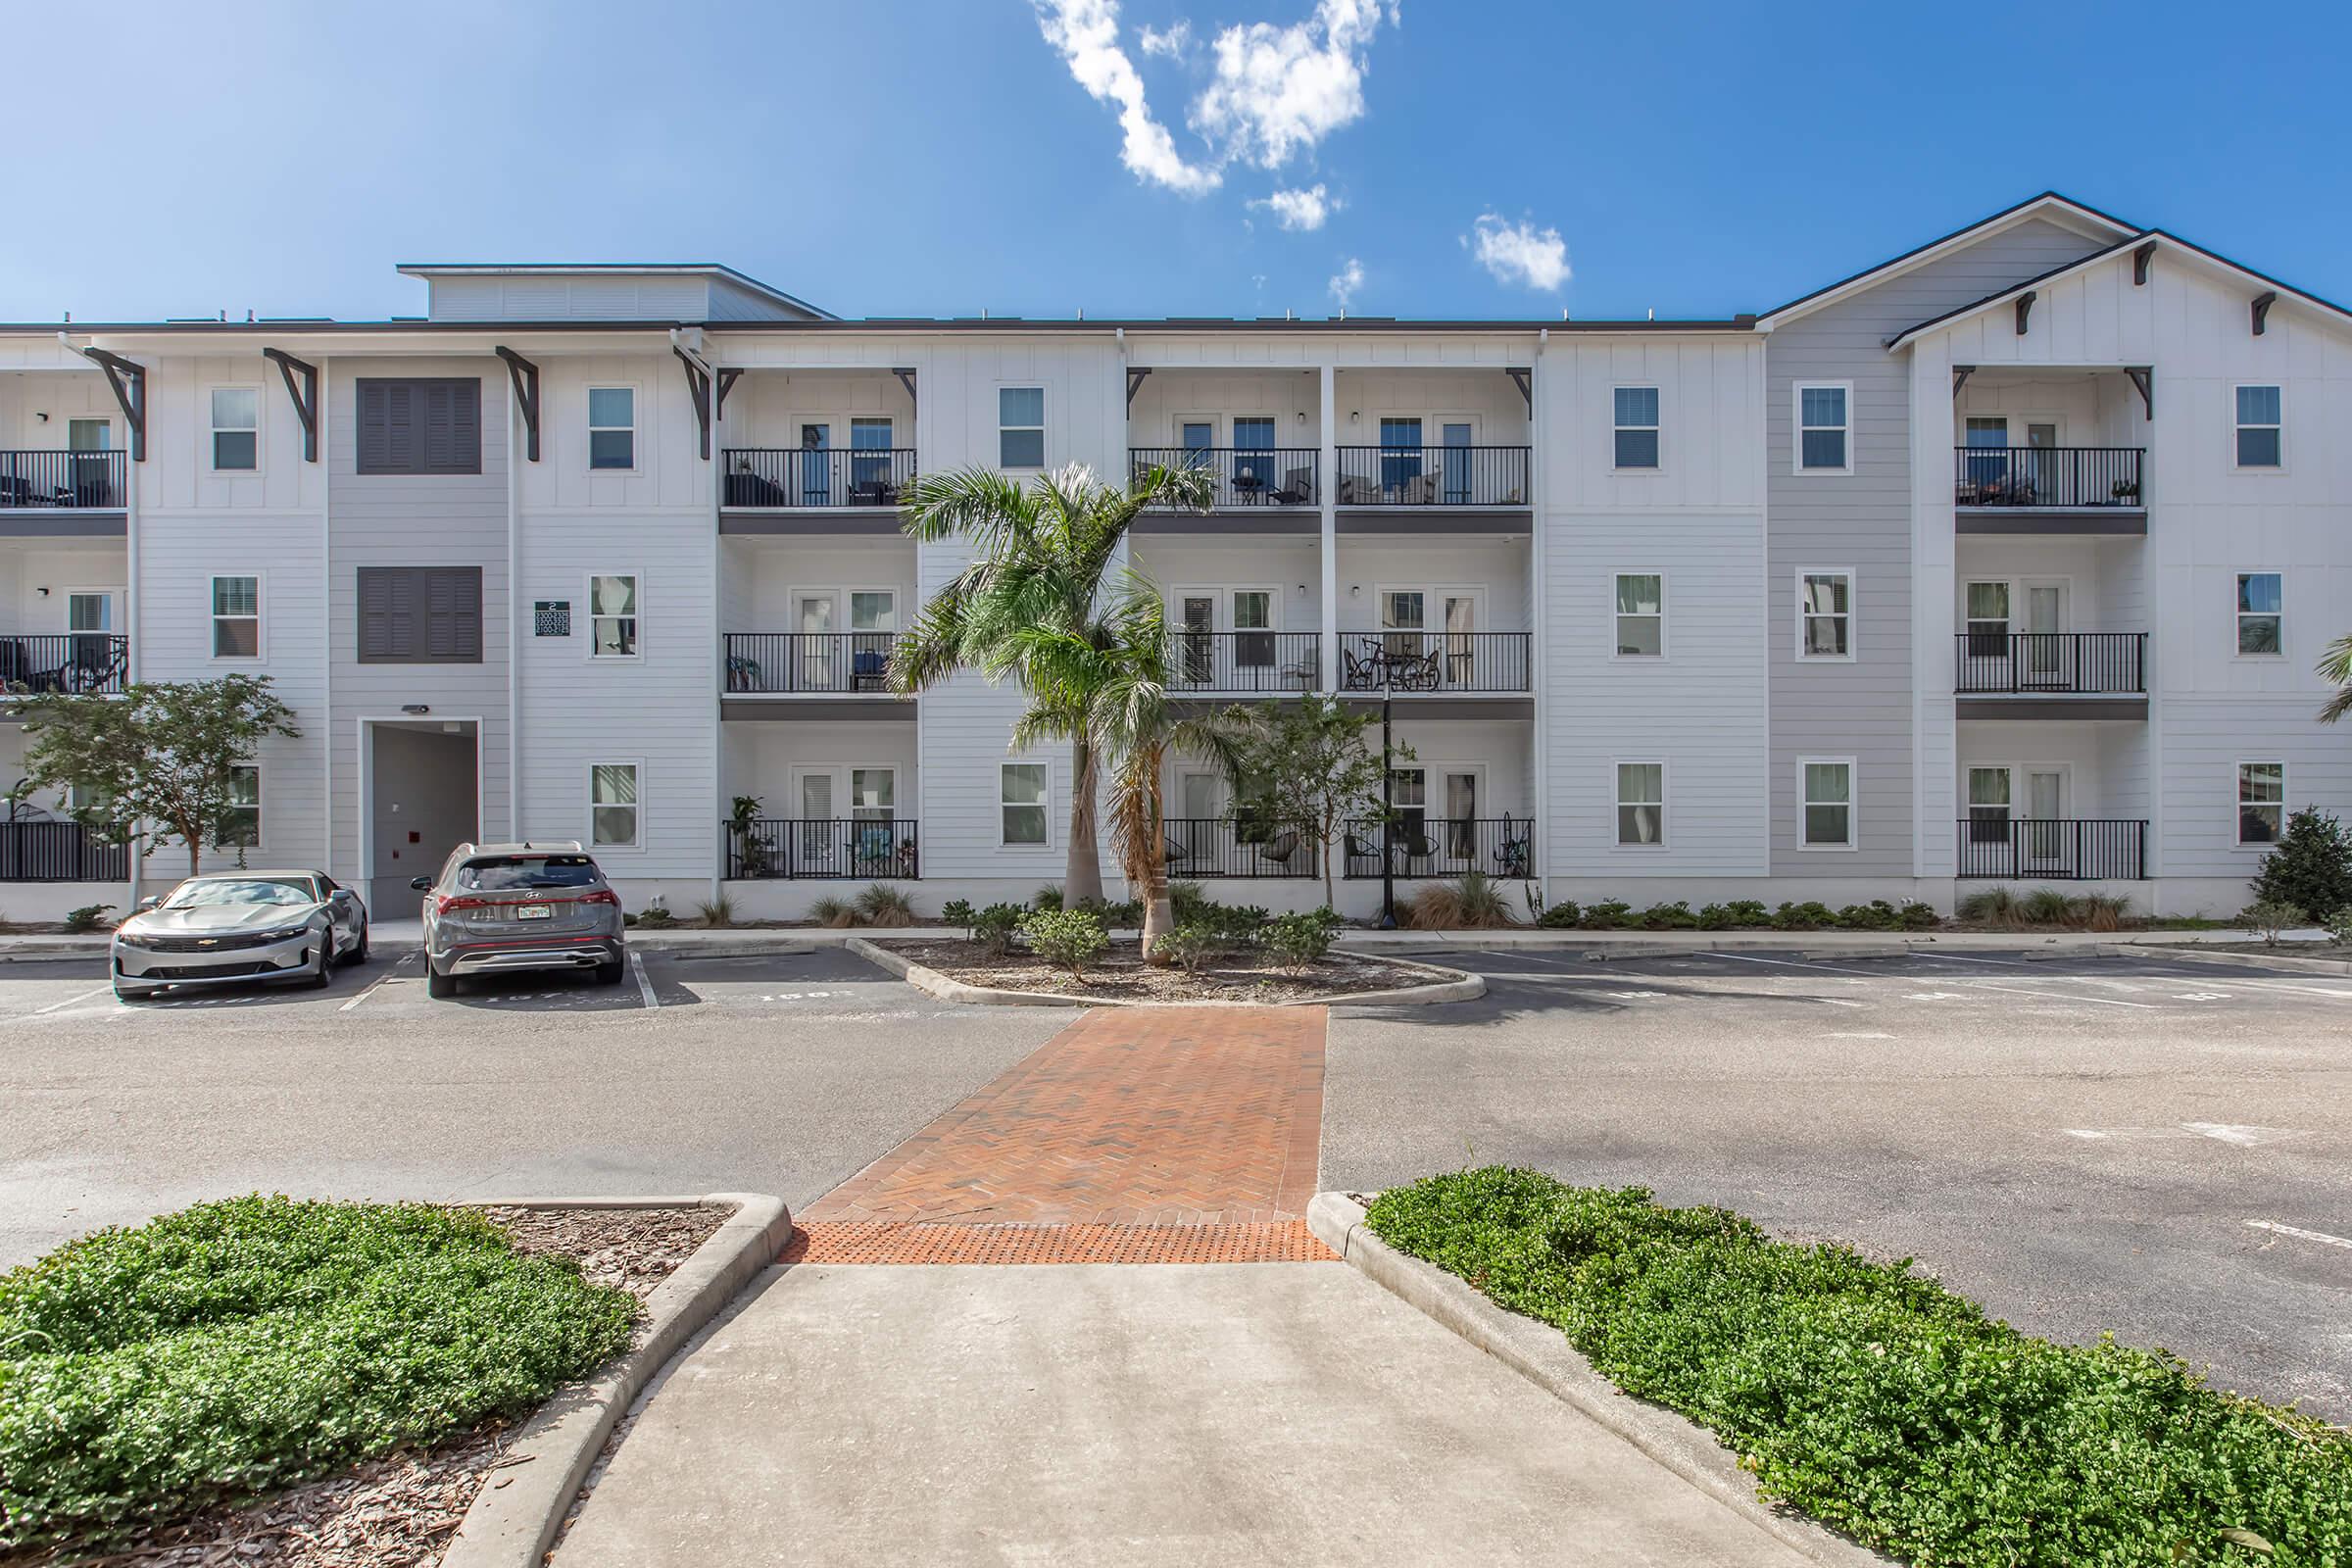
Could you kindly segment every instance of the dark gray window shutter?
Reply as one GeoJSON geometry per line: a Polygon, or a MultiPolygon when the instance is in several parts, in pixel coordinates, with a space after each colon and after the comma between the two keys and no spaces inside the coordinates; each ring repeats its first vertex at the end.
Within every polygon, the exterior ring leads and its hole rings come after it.
{"type": "Polygon", "coordinates": [[[478,380],[444,380],[424,383],[424,405],[422,471],[443,474],[480,472],[480,384],[478,380]]]}
{"type": "Polygon", "coordinates": [[[357,471],[364,474],[478,474],[481,470],[481,381],[467,378],[365,378],[357,381],[358,422],[357,471]]]}
{"type": "Polygon", "coordinates": [[[358,657],[361,662],[482,662],[482,571],[480,567],[397,566],[358,568],[360,638],[358,657]]]}
{"type": "Polygon", "coordinates": [[[432,569],[429,580],[429,630],[428,657],[437,662],[479,662],[481,655],[481,570],[477,567],[432,569]]]}

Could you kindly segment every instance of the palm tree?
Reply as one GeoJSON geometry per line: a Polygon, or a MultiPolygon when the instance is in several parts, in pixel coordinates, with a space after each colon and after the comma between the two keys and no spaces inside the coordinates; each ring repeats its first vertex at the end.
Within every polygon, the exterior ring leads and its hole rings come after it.
{"type": "Polygon", "coordinates": [[[1157,961],[1158,943],[1174,926],[1167,880],[1163,778],[1170,757],[1181,754],[1211,761],[1230,779],[1239,779],[1247,748],[1263,738],[1263,722],[1239,705],[1216,712],[1185,712],[1169,701],[1166,690],[1168,655],[1164,608],[1155,588],[1132,576],[1092,629],[1104,635],[1093,639],[1034,626],[1011,634],[1030,681],[1035,705],[1014,728],[1016,748],[1058,733],[1059,714],[1073,710],[1085,713],[1084,727],[1111,765],[1109,798],[1112,842],[1132,895],[1144,903],[1143,951],[1147,961],[1157,961]]]}
{"type": "Polygon", "coordinates": [[[905,532],[922,542],[966,541],[975,559],[931,598],[893,651],[889,674],[893,690],[909,695],[970,668],[995,681],[1015,677],[1030,700],[1016,727],[1016,746],[1056,739],[1072,746],[1073,770],[1064,894],[1070,903],[1103,898],[1096,820],[1101,746],[1089,689],[1074,680],[1066,657],[1052,682],[1037,679],[1031,660],[1071,651],[1060,640],[1091,650],[1107,650],[1114,636],[1102,612],[1106,595],[1124,604],[1143,583],[1119,563],[1120,547],[1140,513],[1156,504],[1205,511],[1214,491],[1205,469],[1152,467],[1123,490],[1098,482],[1091,468],[1074,465],[1037,477],[1025,488],[981,467],[923,475],[910,487],[903,512],[905,532]]]}
{"type": "Polygon", "coordinates": [[[2339,688],[2319,712],[2319,721],[2332,723],[2352,712],[2352,635],[2347,635],[2329,643],[2317,668],[2322,677],[2339,688]]]}

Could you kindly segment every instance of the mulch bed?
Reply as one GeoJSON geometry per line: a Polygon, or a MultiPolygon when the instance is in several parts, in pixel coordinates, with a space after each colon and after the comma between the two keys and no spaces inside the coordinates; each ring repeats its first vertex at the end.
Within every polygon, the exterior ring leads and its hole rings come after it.
{"type": "Polygon", "coordinates": [[[1221,959],[1197,974],[1144,964],[1138,943],[1115,943],[1087,966],[1085,984],[1074,983],[1067,969],[1045,962],[1025,951],[993,956],[979,944],[964,940],[927,939],[887,943],[890,951],[963,983],[1000,990],[1044,992],[1112,1001],[1158,1002],[1283,1002],[1322,1000],[1431,983],[1433,977],[1423,970],[1358,955],[1334,953],[1305,970],[1292,974],[1245,954],[1221,959]]]}
{"type": "MultiPolygon", "coordinates": [[[[101,1556],[76,1555],[67,1548],[0,1555],[0,1568],[72,1563],[113,1568],[433,1568],[481,1487],[510,1484],[506,1472],[529,1459],[507,1453],[523,1421],[488,1423],[428,1449],[403,1450],[364,1464],[345,1475],[293,1488],[243,1507],[222,1507],[142,1532],[130,1543],[101,1556]]],[[[521,1252],[577,1257],[587,1280],[624,1289],[642,1301],[731,1215],[727,1208],[549,1210],[492,1207],[484,1212],[508,1229],[521,1252]]]]}

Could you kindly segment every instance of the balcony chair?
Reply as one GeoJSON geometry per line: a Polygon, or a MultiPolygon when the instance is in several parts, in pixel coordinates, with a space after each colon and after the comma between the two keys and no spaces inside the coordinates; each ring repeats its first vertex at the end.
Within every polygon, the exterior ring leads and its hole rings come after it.
{"type": "Polygon", "coordinates": [[[869,507],[884,508],[897,506],[899,496],[898,488],[886,479],[871,478],[855,482],[849,491],[848,504],[854,507],[869,507]]]}
{"type": "Polygon", "coordinates": [[[1400,504],[1414,506],[1427,506],[1436,504],[1440,498],[1440,477],[1437,473],[1425,471],[1404,480],[1398,491],[1400,504]]]}
{"type": "Polygon", "coordinates": [[[853,653],[852,688],[858,691],[879,691],[887,689],[887,654],[877,649],[858,649],[853,653]]]}
{"type": "Polygon", "coordinates": [[[1256,854],[1264,860],[1287,869],[1291,860],[1297,856],[1302,838],[1296,829],[1285,829],[1258,845],[1256,854]]]}
{"type": "Polygon", "coordinates": [[[1354,691],[1377,690],[1383,679],[1382,662],[1384,657],[1378,650],[1378,644],[1372,644],[1372,652],[1360,656],[1344,642],[1341,649],[1345,689],[1354,691]]]}
{"type": "Polygon", "coordinates": [[[1367,477],[1354,474],[1343,474],[1340,479],[1338,501],[1342,506],[1358,506],[1378,504],[1382,499],[1378,485],[1367,477]]]}
{"type": "Polygon", "coordinates": [[[725,505],[730,508],[779,508],[789,505],[787,493],[781,486],[746,466],[728,475],[725,505]]]}
{"type": "Polygon", "coordinates": [[[1497,874],[1507,879],[1524,879],[1530,874],[1532,820],[1515,831],[1513,820],[1506,815],[1501,820],[1499,841],[1493,853],[1497,874]]]}
{"type": "Polygon", "coordinates": [[[1313,502],[1312,470],[1304,466],[1288,470],[1281,488],[1274,492],[1271,499],[1278,504],[1289,506],[1308,505],[1313,502]]]}

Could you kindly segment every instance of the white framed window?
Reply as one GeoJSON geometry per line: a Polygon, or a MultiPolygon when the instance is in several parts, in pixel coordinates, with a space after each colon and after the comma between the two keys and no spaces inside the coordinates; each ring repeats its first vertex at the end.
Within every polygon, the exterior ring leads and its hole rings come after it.
{"type": "Polygon", "coordinates": [[[1622,386],[1614,388],[1614,466],[1619,470],[1657,470],[1660,466],[1660,390],[1654,386],[1622,386]]]}
{"type": "Polygon", "coordinates": [[[2282,760],[2239,761],[2235,766],[2237,814],[2235,844],[2241,848],[2267,849],[2277,844],[2283,831],[2286,766],[2282,760]]]}
{"type": "Polygon", "coordinates": [[[218,849],[255,848],[261,844],[262,802],[262,777],[259,763],[235,764],[229,772],[228,802],[216,824],[214,847],[218,849]]]}
{"type": "Polygon", "coordinates": [[[216,660],[259,660],[262,651],[261,583],[260,575],[222,575],[211,577],[209,590],[212,624],[212,657],[216,660]]]}
{"type": "Polygon", "coordinates": [[[1615,763],[1616,844],[1621,847],[1663,847],[1665,843],[1665,762],[1655,761],[1622,761],[1615,763]]]}
{"type": "Polygon", "coordinates": [[[1852,473],[1851,410],[1852,384],[1840,383],[1796,383],[1792,389],[1794,424],[1791,454],[1795,473],[1852,473]]]}
{"type": "Polygon", "coordinates": [[[258,386],[214,386],[209,392],[211,466],[217,472],[258,471],[261,390],[258,386]]]}
{"type": "Polygon", "coordinates": [[[641,844],[641,763],[629,762],[599,762],[591,764],[589,784],[590,840],[592,848],[602,850],[640,848],[641,844]]]}
{"type": "Polygon", "coordinates": [[[1041,386],[1007,387],[999,388],[1000,468],[1042,468],[1045,465],[1045,392],[1041,386]]]}
{"type": "Polygon", "coordinates": [[[639,577],[633,573],[590,575],[586,588],[590,613],[589,657],[593,659],[634,659],[639,657],[639,577]]]}
{"type": "Polygon", "coordinates": [[[1614,658],[1662,658],[1665,654],[1665,574],[1651,573],[1617,573],[1614,578],[1614,658]]]}
{"type": "Polygon", "coordinates": [[[1006,847],[1049,847],[1049,780],[1047,764],[1034,762],[1008,762],[1000,765],[1001,843],[1006,847]]]}
{"type": "Polygon", "coordinates": [[[2236,573],[2236,654],[2248,657],[2268,657],[2283,655],[2282,573],[2258,571],[2236,573]]]}
{"type": "Polygon", "coordinates": [[[1848,758],[1805,758],[1797,760],[1801,848],[1811,849],[1850,850],[1856,846],[1856,829],[1854,796],[1855,760],[1848,758]]]}
{"type": "Polygon", "coordinates": [[[1796,657],[1800,660],[1852,660],[1855,656],[1853,629],[1854,573],[1849,569],[1799,570],[1796,582],[1797,621],[1796,657]]]}
{"type": "Polygon", "coordinates": [[[635,466],[635,388],[626,386],[592,386],[588,390],[589,467],[601,470],[633,470],[635,466]]]}
{"type": "Polygon", "coordinates": [[[2282,393],[2278,385],[2239,385],[2234,388],[2234,466],[2241,469],[2278,469],[2283,466],[2282,393]]]}

